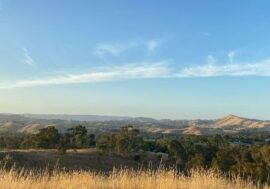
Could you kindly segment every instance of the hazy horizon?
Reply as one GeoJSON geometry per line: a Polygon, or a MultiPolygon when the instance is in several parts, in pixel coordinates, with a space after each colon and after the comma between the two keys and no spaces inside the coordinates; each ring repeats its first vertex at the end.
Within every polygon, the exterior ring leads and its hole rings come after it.
{"type": "Polygon", "coordinates": [[[0,115],[29,115],[30,117],[33,116],[42,116],[40,117],[48,116],[49,119],[50,115],[52,117],[62,117],[60,116],[67,117],[78,116],[78,117],[82,116],[83,117],[91,116],[95,117],[104,117],[111,118],[109,117],[122,118],[148,118],[158,120],[168,119],[171,120],[210,120],[221,119],[229,117],[237,117],[245,119],[249,119],[254,120],[252,119],[263,121],[270,121],[270,120],[257,118],[251,117],[247,117],[239,115],[230,114],[222,115],[218,117],[206,117],[208,118],[200,117],[190,117],[192,118],[179,117],[173,118],[175,117],[168,118],[170,117],[157,117],[134,115],[120,115],[102,114],[72,114],[56,113],[50,114],[52,113],[16,113],[4,112],[0,112],[0,115]]]}
{"type": "Polygon", "coordinates": [[[270,53],[269,42],[270,2],[262,0],[256,1],[218,1],[212,0],[200,1],[141,1],[129,2],[122,0],[108,1],[98,0],[88,1],[84,0],[80,1],[64,0],[52,1],[38,0],[0,0],[0,112],[15,113],[54,114],[102,115],[181,119],[213,119],[232,114],[237,116],[264,120],[270,120],[270,53]]]}

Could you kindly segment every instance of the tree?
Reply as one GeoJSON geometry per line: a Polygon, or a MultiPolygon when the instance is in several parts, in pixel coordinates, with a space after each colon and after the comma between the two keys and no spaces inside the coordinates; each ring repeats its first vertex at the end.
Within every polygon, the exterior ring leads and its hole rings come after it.
{"type": "Polygon", "coordinates": [[[116,136],[116,148],[119,153],[126,154],[131,152],[136,151],[142,146],[142,139],[139,135],[139,133],[140,133],[138,129],[134,129],[133,126],[129,125],[128,126],[122,127],[120,131],[116,136]]]}
{"type": "Polygon", "coordinates": [[[107,153],[111,151],[115,148],[116,144],[115,145],[116,141],[116,138],[114,134],[106,133],[102,134],[98,137],[98,138],[96,142],[96,147],[100,150],[105,153],[107,153]]]}
{"type": "Polygon", "coordinates": [[[237,163],[235,158],[233,157],[238,154],[239,154],[236,148],[222,148],[216,153],[215,157],[212,162],[212,168],[219,170],[223,172],[228,172],[233,169],[233,168],[236,164],[237,163]]]}
{"type": "Polygon", "coordinates": [[[197,169],[204,168],[205,166],[205,162],[203,154],[197,153],[199,154],[196,154],[190,158],[188,158],[188,161],[186,166],[188,170],[191,169],[197,169]]]}
{"type": "Polygon", "coordinates": [[[180,142],[176,140],[171,140],[168,147],[170,154],[176,156],[178,155],[179,151],[183,149],[183,148],[180,142]]]}
{"type": "Polygon", "coordinates": [[[87,137],[87,142],[88,140],[87,144],[88,142],[89,147],[93,147],[96,146],[95,135],[93,134],[89,134],[87,137]]]}
{"type": "Polygon", "coordinates": [[[155,146],[157,152],[168,153],[169,153],[169,149],[168,149],[170,141],[171,140],[167,139],[162,138],[162,139],[157,140],[156,144],[156,148],[155,146]]]}
{"type": "Polygon", "coordinates": [[[34,146],[38,148],[42,148],[49,149],[56,148],[57,144],[58,145],[60,138],[60,134],[57,129],[54,126],[51,126],[41,129],[39,133],[34,136],[34,146]]]}
{"type": "Polygon", "coordinates": [[[80,148],[87,147],[87,131],[86,127],[82,126],[83,125],[79,125],[68,129],[68,132],[65,136],[67,137],[67,140],[71,147],[75,149],[80,148]]]}
{"type": "Polygon", "coordinates": [[[184,169],[185,164],[186,160],[186,154],[185,150],[179,141],[175,140],[171,140],[168,147],[169,153],[175,157],[176,159],[176,164],[180,169],[184,169]]]}

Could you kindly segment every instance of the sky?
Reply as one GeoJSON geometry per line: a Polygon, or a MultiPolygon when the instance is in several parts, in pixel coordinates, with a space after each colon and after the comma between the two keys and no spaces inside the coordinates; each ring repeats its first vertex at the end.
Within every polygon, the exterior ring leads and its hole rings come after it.
{"type": "Polygon", "coordinates": [[[170,0],[166,1],[156,0],[139,0],[133,1],[117,0],[0,0],[0,112],[7,113],[27,113],[113,115],[179,119],[211,119],[233,114],[244,117],[270,120],[270,2],[266,0],[225,0],[221,1],[213,0],[170,0]]]}

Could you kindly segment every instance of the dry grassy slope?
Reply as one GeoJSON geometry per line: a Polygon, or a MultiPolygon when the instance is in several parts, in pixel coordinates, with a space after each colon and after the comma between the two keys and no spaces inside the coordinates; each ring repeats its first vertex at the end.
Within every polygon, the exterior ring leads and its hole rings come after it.
{"type": "Polygon", "coordinates": [[[12,121],[3,121],[1,122],[0,123],[0,132],[17,132],[19,129],[24,127],[24,124],[22,122],[12,121]]]}
{"type": "Polygon", "coordinates": [[[216,128],[224,128],[233,126],[243,128],[261,128],[270,126],[270,122],[268,121],[261,121],[252,119],[242,118],[234,115],[230,115],[223,118],[219,119],[218,119],[213,123],[213,127],[216,128]]]}
{"type": "Polygon", "coordinates": [[[60,130],[64,130],[67,128],[65,127],[70,127],[70,123],[68,121],[58,120],[39,120],[31,118],[28,118],[18,115],[0,114],[0,133],[6,133],[4,132],[15,133],[36,133],[42,128],[50,126],[55,126],[55,127],[60,130]]]}
{"type": "Polygon", "coordinates": [[[179,133],[183,134],[204,135],[214,134],[229,133],[233,133],[238,132],[242,130],[252,129],[252,130],[256,129],[258,131],[270,131],[270,121],[263,121],[251,119],[243,118],[234,115],[230,115],[225,117],[211,121],[195,120],[187,122],[186,125],[181,128],[176,129],[160,128],[149,128],[148,130],[149,132],[164,133],[179,133]]]}
{"type": "MultiPolygon", "coordinates": [[[[130,122],[126,120],[124,121],[118,121],[96,122],[93,124],[93,122],[84,122],[80,124],[96,125],[94,127],[90,126],[86,128],[100,131],[98,132],[102,132],[107,131],[111,129],[115,129],[120,126],[127,124],[132,124],[136,126],[145,131],[153,133],[176,134],[189,134],[202,135],[228,133],[233,133],[238,132],[245,129],[249,129],[261,131],[270,131],[270,121],[264,121],[242,118],[234,115],[230,115],[220,119],[212,120],[165,120],[141,119],[135,119],[130,122]]],[[[17,116],[6,116],[0,115],[0,133],[6,132],[19,133],[36,133],[42,128],[49,126],[55,126],[59,131],[64,131],[69,127],[73,126],[78,123],[71,122],[66,120],[41,120],[15,115],[17,116]]]]}
{"type": "Polygon", "coordinates": [[[29,133],[33,134],[38,133],[40,129],[50,126],[54,126],[59,129],[63,129],[64,128],[55,124],[49,124],[31,123],[20,122],[12,121],[8,121],[6,122],[0,122],[0,133],[6,133],[4,132],[15,133],[29,133]]]}
{"type": "MultiPolygon", "coordinates": [[[[28,124],[30,125],[26,125],[26,126],[21,128],[17,130],[17,132],[26,133],[34,133],[32,134],[38,133],[39,130],[50,125],[45,126],[41,124],[28,124]]],[[[56,125],[52,125],[50,126],[55,126],[56,125]]]]}

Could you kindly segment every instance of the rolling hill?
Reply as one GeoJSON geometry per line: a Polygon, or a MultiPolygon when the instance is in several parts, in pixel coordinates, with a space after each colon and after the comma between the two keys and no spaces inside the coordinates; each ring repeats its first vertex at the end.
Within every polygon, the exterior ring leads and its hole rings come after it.
{"type": "Polygon", "coordinates": [[[85,126],[90,131],[94,133],[99,133],[109,131],[114,131],[127,124],[131,124],[145,132],[167,134],[189,134],[202,135],[232,133],[236,133],[244,131],[249,131],[253,132],[262,131],[270,131],[270,121],[265,121],[253,119],[243,118],[234,115],[230,115],[222,118],[211,120],[170,120],[168,119],[158,120],[150,118],[137,117],[139,118],[110,116],[96,116],[92,115],[88,116],[84,115],[83,116],[77,115],[41,115],[25,114],[21,115],[11,114],[0,114],[0,133],[37,133],[42,128],[50,126],[54,126],[61,132],[65,131],[68,128],[80,124],[85,126]]]}

